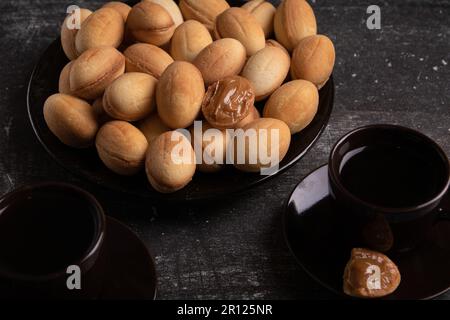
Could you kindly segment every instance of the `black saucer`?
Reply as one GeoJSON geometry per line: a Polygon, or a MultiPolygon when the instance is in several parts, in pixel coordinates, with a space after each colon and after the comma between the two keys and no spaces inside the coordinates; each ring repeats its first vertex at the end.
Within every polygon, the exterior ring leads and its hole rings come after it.
{"type": "MultiPolygon", "coordinates": [[[[342,279],[344,268],[350,256],[351,248],[345,245],[339,226],[338,213],[329,194],[328,183],[328,166],[326,165],[314,171],[298,184],[289,198],[283,218],[283,228],[288,246],[298,262],[308,274],[322,285],[340,296],[344,296],[342,289],[342,279]]],[[[389,300],[408,299],[430,299],[442,294],[450,289],[450,221],[441,221],[435,225],[432,239],[412,251],[389,257],[398,265],[402,278],[400,286],[394,293],[384,298],[389,300]]],[[[447,194],[437,210],[450,212],[450,193],[447,194]]]]}
{"type": "Polygon", "coordinates": [[[107,252],[108,260],[103,288],[98,299],[114,299],[153,300],[156,296],[156,274],[154,261],[144,243],[125,225],[113,218],[107,216],[107,230],[105,242],[107,252]]]}

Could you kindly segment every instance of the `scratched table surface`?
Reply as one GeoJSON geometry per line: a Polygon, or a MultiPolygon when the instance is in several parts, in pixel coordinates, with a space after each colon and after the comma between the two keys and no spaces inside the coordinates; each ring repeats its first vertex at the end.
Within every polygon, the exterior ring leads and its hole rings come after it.
{"type": "MultiPolygon", "coordinates": [[[[336,45],[337,57],[335,70],[336,96],[334,109],[330,122],[320,140],[308,154],[290,170],[268,182],[244,194],[212,203],[174,205],[146,203],[101,189],[68,173],[52,160],[35,138],[26,114],[26,89],[29,76],[40,55],[57,36],[68,5],[75,4],[92,9],[98,8],[103,1],[51,0],[1,0],[0,5],[0,41],[1,45],[0,86],[0,194],[5,193],[27,183],[45,180],[54,180],[74,183],[93,193],[101,202],[108,213],[124,222],[147,244],[154,256],[159,277],[159,299],[315,299],[334,298],[331,294],[311,280],[295,262],[283,240],[280,216],[287,197],[296,184],[308,173],[326,162],[331,147],[341,135],[359,126],[376,123],[395,123],[418,129],[437,141],[450,157],[450,26],[450,1],[377,1],[381,9],[381,30],[370,30],[366,27],[367,9],[372,1],[338,0],[312,0],[318,21],[319,31],[331,37],[336,45]]],[[[450,293],[446,293],[442,298],[450,299],[450,293]]]]}

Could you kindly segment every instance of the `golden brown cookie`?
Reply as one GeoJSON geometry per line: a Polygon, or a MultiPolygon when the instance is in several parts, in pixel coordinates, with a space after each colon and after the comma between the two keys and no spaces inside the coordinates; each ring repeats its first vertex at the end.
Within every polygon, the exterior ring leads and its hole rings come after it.
{"type": "Polygon", "coordinates": [[[325,85],[331,75],[332,74],[335,62],[335,50],[332,41],[327,37],[323,35],[314,35],[302,39],[295,48],[292,55],[291,74],[293,79],[302,79],[307,80],[315,84],[319,89],[325,85]]]}
{"type": "Polygon", "coordinates": [[[122,121],[111,121],[103,125],[98,132],[96,139],[96,146],[99,157],[109,169],[118,174],[127,176],[136,174],[141,170],[144,164],[146,149],[147,151],[148,144],[147,140],[141,131],[128,122],[122,121]]]}
{"type": "Polygon", "coordinates": [[[263,116],[274,118],[284,121],[290,128],[292,134],[298,133],[308,126],[314,118],[318,110],[319,98],[319,94],[317,89],[314,84],[305,80],[295,80],[285,84],[275,91],[271,96],[264,107],[263,116]]]}
{"type": "Polygon", "coordinates": [[[183,188],[191,181],[196,169],[196,158],[190,142],[184,135],[176,131],[169,131],[158,136],[150,145],[147,152],[146,161],[146,171],[148,179],[154,189],[162,193],[171,193],[179,190],[183,188]]]}
{"type": "Polygon", "coordinates": [[[276,38],[290,53],[293,50],[300,40],[306,37],[317,33],[317,28],[315,16],[313,10],[306,0],[285,0],[278,6],[274,20],[274,27],[276,38]]]}
{"type": "Polygon", "coordinates": [[[270,118],[261,118],[250,123],[242,128],[245,135],[234,137],[229,143],[233,143],[234,151],[234,166],[239,170],[247,172],[260,172],[264,169],[268,169],[276,166],[285,156],[290,146],[291,136],[288,126],[282,121],[270,118]]]}
{"type": "Polygon", "coordinates": [[[253,0],[249,1],[242,6],[242,8],[250,12],[256,19],[263,29],[266,37],[269,37],[273,33],[274,17],[276,9],[270,2],[263,0],[253,0]]]}
{"type": "Polygon", "coordinates": [[[186,20],[190,19],[198,21],[205,25],[211,33],[214,29],[216,17],[224,11],[230,7],[226,0],[180,0],[179,5],[183,15],[186,20]]]}
{"type": "Polygon", "coordinates": [[[202,50],[213,42],[211,35],[205,26],[199,22],[194,20],[188,20],[179,26],[175,31],[171,41],[171,54],[174,60],[182,61],[193,62],[197,56],[202,50]]]}
{"type": "Polygon", "coordinates": [[[214,33],[216,39],[231,38],[238,40],[245,47],[247,56],[251,56],[261,49],[265,47],[265,38],[263,29],[254,16],[249,12],[241,8],[234,7],[226,10],[217,17],[214,33]]]}
{"type": "Polygon", "coordinates": [[[131,36],[131,38],[139,42],[152,44],[158,46],[163,46],[169,42],[175,30],[176,26],[174,21],[168,11],[162,6],[153,2],[148,1],[144,1],[134,5],[129,14],[126,23],[126,29],[127,35],[131,36]]]}
{"type": "Polygon", "coordinates": [[[124,51],[124,55],[126,60],[126,72],[141,72],[149,74],[158,79],[168,66],[174,61],[170,55],[162,49],[154,45],[142,43],[138,43],[130,46],[124,51]]]}
{"type": "Polygon", "coordinates": [[[102,8],[89,15],[81,25],[81,28],[76,35],[75,42],[77,53],[81,54],[89,49],[101,47],[111,47],[118,48],[122,42],[124,34],[124,23],[122,15],[112,8],[102,8]]]}
{"type": "Polygon", "coordinates": [[[60,141],[69,146],[77,148],[84,148],[92,145],[98,130],[98,125],[96,115],[92,106],[85,101],[69,95],[63,94],[54,94],[47,99],[44,105],[43,111],[45,121],[50,130],[60,141]]]}
{"type": "Polygon", "coordinates": [[[226,77],[231,76],[238,75],[244,66],[246,59],[246,52],[245,48],[238,40],[229,38],[217,40],[203,49],[197,56],[193,63],[199,69],[202,74],[204,81],[207,86],[226,77]]]}
{"type": "Polygon", "coordinates": [[[197,117],[200,112],[205,90],[204,83],[200,71],[191,63],[180,61],[176,61],[168,67],[159,80],[157,87],[156,96],[158,113],[164,123],[172,129],[185,128],[189,127],[197,117]]]}

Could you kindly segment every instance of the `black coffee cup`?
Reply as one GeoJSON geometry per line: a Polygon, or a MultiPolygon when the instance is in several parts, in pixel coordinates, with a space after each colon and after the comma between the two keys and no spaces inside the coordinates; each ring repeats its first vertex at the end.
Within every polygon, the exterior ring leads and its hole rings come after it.
{"type": "Polygon", "coordinates": [[[79,298],[87,299],[97,297],[102,285],[106,255],[103,249],[105,234],[105,217],[102,208],[93,196],[81,189],[71,185],[60,183],[44,183],[23,187],[0,198],[0,298],[60,298],[64,299],[79,298]]]}
{"type": "Polygon", "coordinates": [[[404,252],[415,248],[430,236],[434,224],[444,217],[436,209],[449,188],[450,180],[449,160],[443,150],[432,140],[420,132],[400,126],[383,124],[366,126],[352,131],[341,138],[334,146],[330,154],[328,171],[330,191],[338,207],[343,237],[346,237],[352,247],[361,246],[384,252],[404,252]]]}

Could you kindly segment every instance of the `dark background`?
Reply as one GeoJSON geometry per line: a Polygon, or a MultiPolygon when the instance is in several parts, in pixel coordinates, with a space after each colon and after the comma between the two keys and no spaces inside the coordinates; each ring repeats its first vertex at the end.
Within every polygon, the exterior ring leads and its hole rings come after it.
{"type": "MultiPolygon", "coordinates": [[[[98,197],[108,213],[130,226],[148,246],[155,257],[159,281],[159,299],[274,299],[327,298],[332,296],[310,279],[297,265],[283,241],[280,216],[286,199],[292,189],[307,173],[326,162],[332,144],[344,133],[359,126],[375,123],[395,123],[418,129],[437,141],[450,156],[450,1],[353,1],[349,0],[311,1],[316,13],[320,33],[330,36],[335,43],[337,54],[335,71],[336,95],[334,110],[329,124],[318,143],[301,161],[285,173],[245,194],[230,199],[201,204],[185,204],[178,206],[154,205],[124,198],[78,179],[61,168],[47,155],[34,136],[26,112],[26,87],[32,68],[45,48],[57,37],[68,5],[75,4],[91,9],[97,9],[104,1],[48,0],[2,0],[0,4],[0,44],[1,48],[0,81],[0,194],[27,183],[45,180],[67,181],[83,187],[98,197]],[[365,23],[367,6],[377,3],[381,8],[382,30],[367,30],[365,23]]],[[[450,298],[450,292],[442,298],[450,298]]]]}

